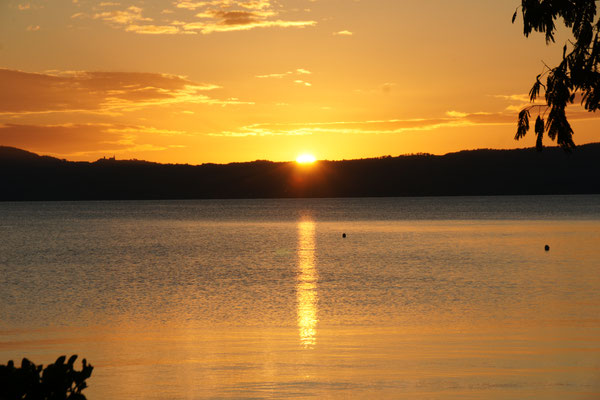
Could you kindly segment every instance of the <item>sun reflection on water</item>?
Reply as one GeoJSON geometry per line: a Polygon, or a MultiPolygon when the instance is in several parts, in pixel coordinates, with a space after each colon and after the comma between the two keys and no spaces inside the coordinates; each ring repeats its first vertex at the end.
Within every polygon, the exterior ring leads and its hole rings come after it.
{"type": "Polygon", "coordinates": [[[297,317],[301,344],[306,348],[313,347],[316,343],[317,307],[318,296],[317,295],[317,275],[315,261],[315,222],[310,220],[306,220],[298,223],[298,275],[296,289],[297,287],[297,317]]]}

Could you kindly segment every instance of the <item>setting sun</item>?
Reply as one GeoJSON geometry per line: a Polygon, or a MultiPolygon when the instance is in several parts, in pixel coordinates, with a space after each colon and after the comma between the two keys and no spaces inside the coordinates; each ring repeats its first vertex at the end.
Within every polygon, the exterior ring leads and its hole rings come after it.
{"type": "Polygon", "coordinates": [[[316,157],[314,155],[310,154],[301,154],[296,158],[296,162],[302,164],[306,164],[313,163],[316,161],[316,157]]]}

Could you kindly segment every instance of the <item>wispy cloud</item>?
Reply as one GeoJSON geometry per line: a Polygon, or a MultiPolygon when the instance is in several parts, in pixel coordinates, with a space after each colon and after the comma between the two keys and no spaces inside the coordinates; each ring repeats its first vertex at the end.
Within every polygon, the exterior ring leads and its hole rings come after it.
{"type": "Polygon", "coordinates": [[[288,71],[283,73],[274,73],[261,75],[257,75],[256,78],[262,78],[260,79],[269,78],[281,78],[289,76],[298,75],[307,75],[312,74],[312,72],[308,70],[302,68],[298,68],[298,69],[292,71],[288,71]]]}
{"type": "MultiPolygon", "coordinates": [[[[214,0],[202,1],[178,0],[173,3],[176,9],[164,9],[153,18],[148,16],[142,8],[136,5],[131,5],[125,8],[109,10],[93,13],[91,18],[105,21],[116,27],[120,27],[126,31],[141,34],[209,34],[215,32],[244,31],[259,28],[268,28],[272,27],[287,28],[293,27],[300,28],[316,25],[316,21],[308,20],[289,20],[276,17],[281,13],[281,7],[270,0],[252,0],[248,1],[236,0],[214,0]],[[174,14],[177,9],[177,21],[167,19],[168,15],[174,14]],[[191,10],[195,14],[190,14],[191,10]]],[[[100,7],[116,7],[121,3],[111,2],[102,2],[100,7]]],[[[80,12],[71,17],[84,17],[88,14],[80,12]]]]}
{"type": "Polygon", "coordinates": [[[469,115],[468,114],[468,113],[461,112],[451,110],[453,111],[448,111],[447,110],[446,115],[453,118],[463,118],[469,115]]]}
{"type": "Polygon", "coordinates": [[[291,72],[288,72],[284,73],[276,73],[260,75],[257,75],[256,78],[264,79],[267,78],[278,78],[276,79],[282,78],[291,74],[291,72]]]}
{"type": "Polygon", "coordinates": [[[346,30],[341,30],[343,31],[334,32],[333,35],[336,36],[352,36],[353,34],[353,32],[346,30]]]}
{"type": "MultiPolygon", "coordinates": [[[[476,126],[509,125],[516,125],[516,114],[509,112],[488,113],[484,112],[469,113],[454,111],[448,111],[444,117],[433,118],[398,119],[378,120],[322,122],[276,123],[260,123],[244,126],[234,131],[214,132],[209,135],[216,136],[243,137],[252,136],[292,136],[322,134],[358,134],[366,135],[399,134],[407,132],[429,131],[437,129],[476,126]]],[[[586,119],[599,118],[600,116],[585,112],[577,111],[569,114],[570,119],[586,119]]]]}
{"type": "Polygon", "coordinates": [[[182,8],[190,10],[194,10],[202,8],[213,7],[227,8],[234,7],[240,7],[244,9],[260,10],[272,8],[271,0],[249,0],[245,1],[235,0],[219,0],[199,1],[179,0],[174,3],[177,8],[182,8]]]}
{"type": "Polygon", "coordinates": [[[233,19],[222,19],[216,22],[191,22],[183,26],[183,33],[188,32],[199,32],[203,34],[209,34],[215,32],[220,32],[243,31],[259,28],[281,27],[282,28],[294,27],[301,28],[315,25],[316,21],[297,21],[275,20],[256,19],[249,17],[245,19],[241,18],[233,19]]]}
{"type": "Polygon", "coordinates": [[[126,25],[134,23],[138,23],[144,21],[152,21],[152,18],[144,17],[142,14],[142,9],[135,6],[131,6],[124,10],[119,10],[107,11],[99,13],[94,14],[93,19],[99,19],[120,25],[126,25]]]}
{"type": "Polygon", "coordinates": [[[301,80],[297,79],[299,80],[295,80],[294,83],[299,84],[305,86],[310,86],[308,87],[312,86],[312,84],[308,82],[301,80]]]}
{"type": "Polygon", "coordinates": [[[16,116],[37,113],[68,112],[86,112],[112,114],[149,107],[182,104],[212,104],[217,105],[250,104],[236,99],[227,99],[223,100],[210,97],[205,93],[220,88],[216,85],[207,83],[198,83],[177,75],[145,73],[69,71],[57,71],[45,73],[30,73],[0,68],[0,115],[16,116]]]}
{"type": "MultiPolygon", "coordinates": [[[[546,105],[544,94],[543,91],[537,98],[534,102],[530,102],[530,95],[523,93],[519,94],[499,95],[491,95],[493,98],[505,100],[510,104],[506,106],[506,111],[518,112],[524,108],[532,105],[537,106],[542,106],[546,105]]],[[[581,108],[582,94],[581,92],[576,92],[573,103],[567,110],[572,112],[577,111],[581,108]]]]}
{"type": "Polygon", "coordinates": [[[273,78],[277,79],[288,78],[294,79],[293,81],[294,83],[306,86],[312,86],[312,84],[301,79],[296,79],[300,76],[303,76],[312,74],[312,72],[306,69],[302,68],[297,69],[292,71],[288,71],[283,73],[273,73],[269,74],[257,75],[256,78],[263,79],[273,78]]]}
{"type": "Polygon", "coordinates": [[[499,95],[493,95],[492,97],[498,98],[501,99],[513,101],[528,102],[529,100],[529,95],[524,93],[520,93],[522,94],[499,95]]]}
{"type": "Polygon", "coordinates": [[[175,7],[185,9],[191,10],[195,10],[202,7],[207,6],[205,5],[209,2],[204,1],[194,2],[195,1],[182,0],[175,2],[175,7]]]}
{"type": "Polygon", "coordinates": [[[179,136],[186,136],[186,132],[163,130],[145,126],[102,123],[93,123],[89,124],[64,124],[44,125],[6,124],[0,125],[0,144],[17,147],[56,156],[72,156],[116,154],[137,151],[155,151],[175,147],[183,147],[173,138],[179,136]]]}
{"type": "Polygon", "coordinates": [[[306,123],[264,123],[248,125],[243,127],[237,131],[214,133],[211,135],[218,136],[230,136],[234,137],[255,136],[291,136],[321,134],[325,133],[352,134],[384,134],[401,133],[407,131],[426,130],[430,130],[445,126],[464,126],[469,124],[461,119],[447,118],[440,118],[438,119],[411,119],[401,120],[397,119],[385,120],[355,121],[346,121],[306,123]]]}
{"type": "Polygon", "coordinates": [[[180,34],[181,30],[177,26],[169,25],[129,25],[125,30],[129,32],[133,32],[141,34],[149,34],[153,35],[170,34],[168,35],[176,34],[180,34]]]}

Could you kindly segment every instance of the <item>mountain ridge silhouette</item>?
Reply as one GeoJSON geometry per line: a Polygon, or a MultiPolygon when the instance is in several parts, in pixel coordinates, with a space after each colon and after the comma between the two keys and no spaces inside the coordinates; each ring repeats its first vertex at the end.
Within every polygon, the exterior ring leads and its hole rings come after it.
{"type": "Polygon", "coordinates": [[[111,200],[144,199],[215,199],[240,198],[341,197],[434,196],[480,195],[583,194],[600,193],[600,142],[578,146],[572,154],[555,147],[548,147],[539,153],[534,148],[505,150],[484,149],[459,151],[442,155],[421,154],[335,161],[319,161],[311,165],[300,165],[294,162],[276,162],[261,160],[223,164],[163,164],[140,160],[119,160],[103,158],[93,162],[69,161],[47,156],[12,147],[0,146],[0,201],[40,200],[111,200]]]}

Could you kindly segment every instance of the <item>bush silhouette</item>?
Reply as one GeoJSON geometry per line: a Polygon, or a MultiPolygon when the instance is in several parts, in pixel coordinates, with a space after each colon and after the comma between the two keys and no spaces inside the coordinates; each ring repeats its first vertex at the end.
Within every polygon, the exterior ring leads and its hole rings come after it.
{"type": "Polygon", "coordinates": [[[87,387],[85,380],[90,377],[93,369],[92,365],[88,365],[85,358],[82,362],[82,367],[80,371],[75,370],[73,365],[78,356],[73,354],[65,364],[66,356],[59,357],[56,361],[45,368],[41,365],[37,366],[24,357],[20,368],[16,368],[12,360],[5,365],[0,365],[0,400],[86,400],[85,396],[80,392],[87,387]]]}

